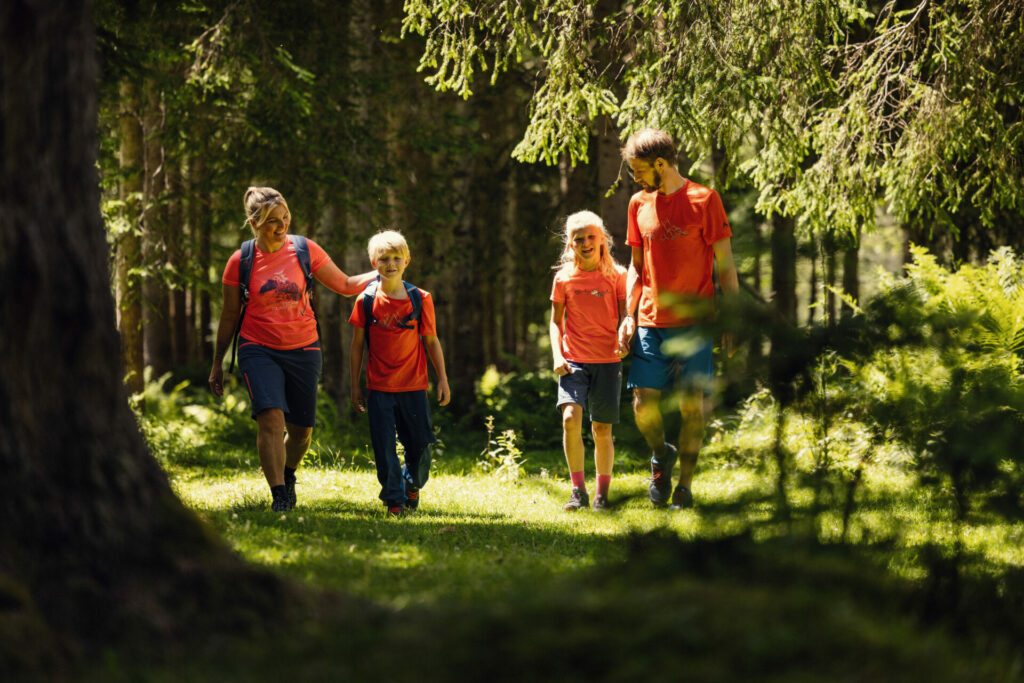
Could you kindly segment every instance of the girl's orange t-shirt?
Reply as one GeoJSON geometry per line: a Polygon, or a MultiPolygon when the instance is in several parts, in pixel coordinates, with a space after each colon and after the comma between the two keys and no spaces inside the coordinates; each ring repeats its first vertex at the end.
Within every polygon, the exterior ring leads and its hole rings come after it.
{"type": "Polygon", "coordinates": [[[559,272],[555,275],[552,286],[551,301],[565,304],[565,316],[561,341],[561,350],[564,358],[577,363],[612,363],[620,360],[616,353],[619,318],[619,302],[626,299],[626,271],[620,268],[614,278],[610,278],[599,270],[585,271],[575,268],[569,273],[559,272]]]}

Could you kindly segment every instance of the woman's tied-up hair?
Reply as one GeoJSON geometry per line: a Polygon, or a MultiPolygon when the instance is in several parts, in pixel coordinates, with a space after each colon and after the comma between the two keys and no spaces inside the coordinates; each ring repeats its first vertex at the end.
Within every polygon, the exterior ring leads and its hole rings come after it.
{"type": "Polygon", "coordinates": [[[268,215],[273,208],[280,205],[287,205],[283,195],[274,188],[250,186],[245,192],[243,202],[246,215],[246,221],[255,232],[256,228],[264,223],[268,215]]]}

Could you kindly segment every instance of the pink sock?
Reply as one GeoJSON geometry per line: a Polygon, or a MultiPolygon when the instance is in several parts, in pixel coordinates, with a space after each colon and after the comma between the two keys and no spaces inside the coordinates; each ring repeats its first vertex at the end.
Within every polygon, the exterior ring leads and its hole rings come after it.
{"type": "Polygon", "coordinates": [[[607,495],[609,489],[612,476],[610,475],[602,475],[598,474],[596,481],[596,495],[607,495]]]}
{"type": "Polygon", "coordinates": [[[578,472],[571,472],[570,475],[573,487],[586,491],[585,478],[583,470],[578,472]]]}

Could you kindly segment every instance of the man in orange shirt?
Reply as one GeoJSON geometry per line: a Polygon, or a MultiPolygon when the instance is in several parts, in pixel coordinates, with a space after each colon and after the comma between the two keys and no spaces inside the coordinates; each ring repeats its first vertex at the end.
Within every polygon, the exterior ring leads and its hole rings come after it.
{"type": "Polygon", "coordinates": [[[724,294],[738,292],[738,281],[731,252],[731,230],[718,192],[685,179],[676,168],[676,148],[670,137],[660,130],[645,129],[632,133],[621,152],[635,181],[643,187],[629,200],[627,242],[633,252],[627,275],[626,315],[619,328],[619,348],[626,350],[634,333],[638,334],[627,385],[634,393],[634,408],[637,424],[652,451],[649,497],[656,506],[671,504],[673,509],[693,507],[692,480],[704,434],[704,397],[710,394],[713,375],[711,342],[700,324],[714,294],[713,265],[717,261],[719,281],[724,294]],[[682,422],[677,446],[666,442],[660,404],[662,392],[679,390],[682,422]],[[673,491],[671,475],[677,456],[680,466],[678,484],[673,491]]]}

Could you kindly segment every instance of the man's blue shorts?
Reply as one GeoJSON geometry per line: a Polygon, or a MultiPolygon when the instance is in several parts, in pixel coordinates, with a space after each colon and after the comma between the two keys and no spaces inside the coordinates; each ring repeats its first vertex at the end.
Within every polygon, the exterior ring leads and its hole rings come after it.
{"type": "Polygon", "coordinates": [[[569,403],[575,403],[587,408],[591,422],[615,424],[619,422],[621,394],[622,363],[579,363],[567,361],[571,370],[569,374],[559,377],[558,388],[557,408],[569,403]]]}
{"type": "Polygon", "coordinates": [[[647,388],[663,391],[700,389],[707,395],[712,394],[713,378],[712,342],[703,328],[694,325],[662,328],[640,327],[637,334],[627,384],[628,389],[647,388]]]}
{"type": "Polygon", "coordinates": [[[276,350],[239,337],[238,364],[251,400],[253,418],[267,409],[278,408],[284,412],[285,423],[312,428],[315,424],[317,393],[317,386],[322,366],[322,354],[319,340],[309,346],[292,350],[276,350]]]}

